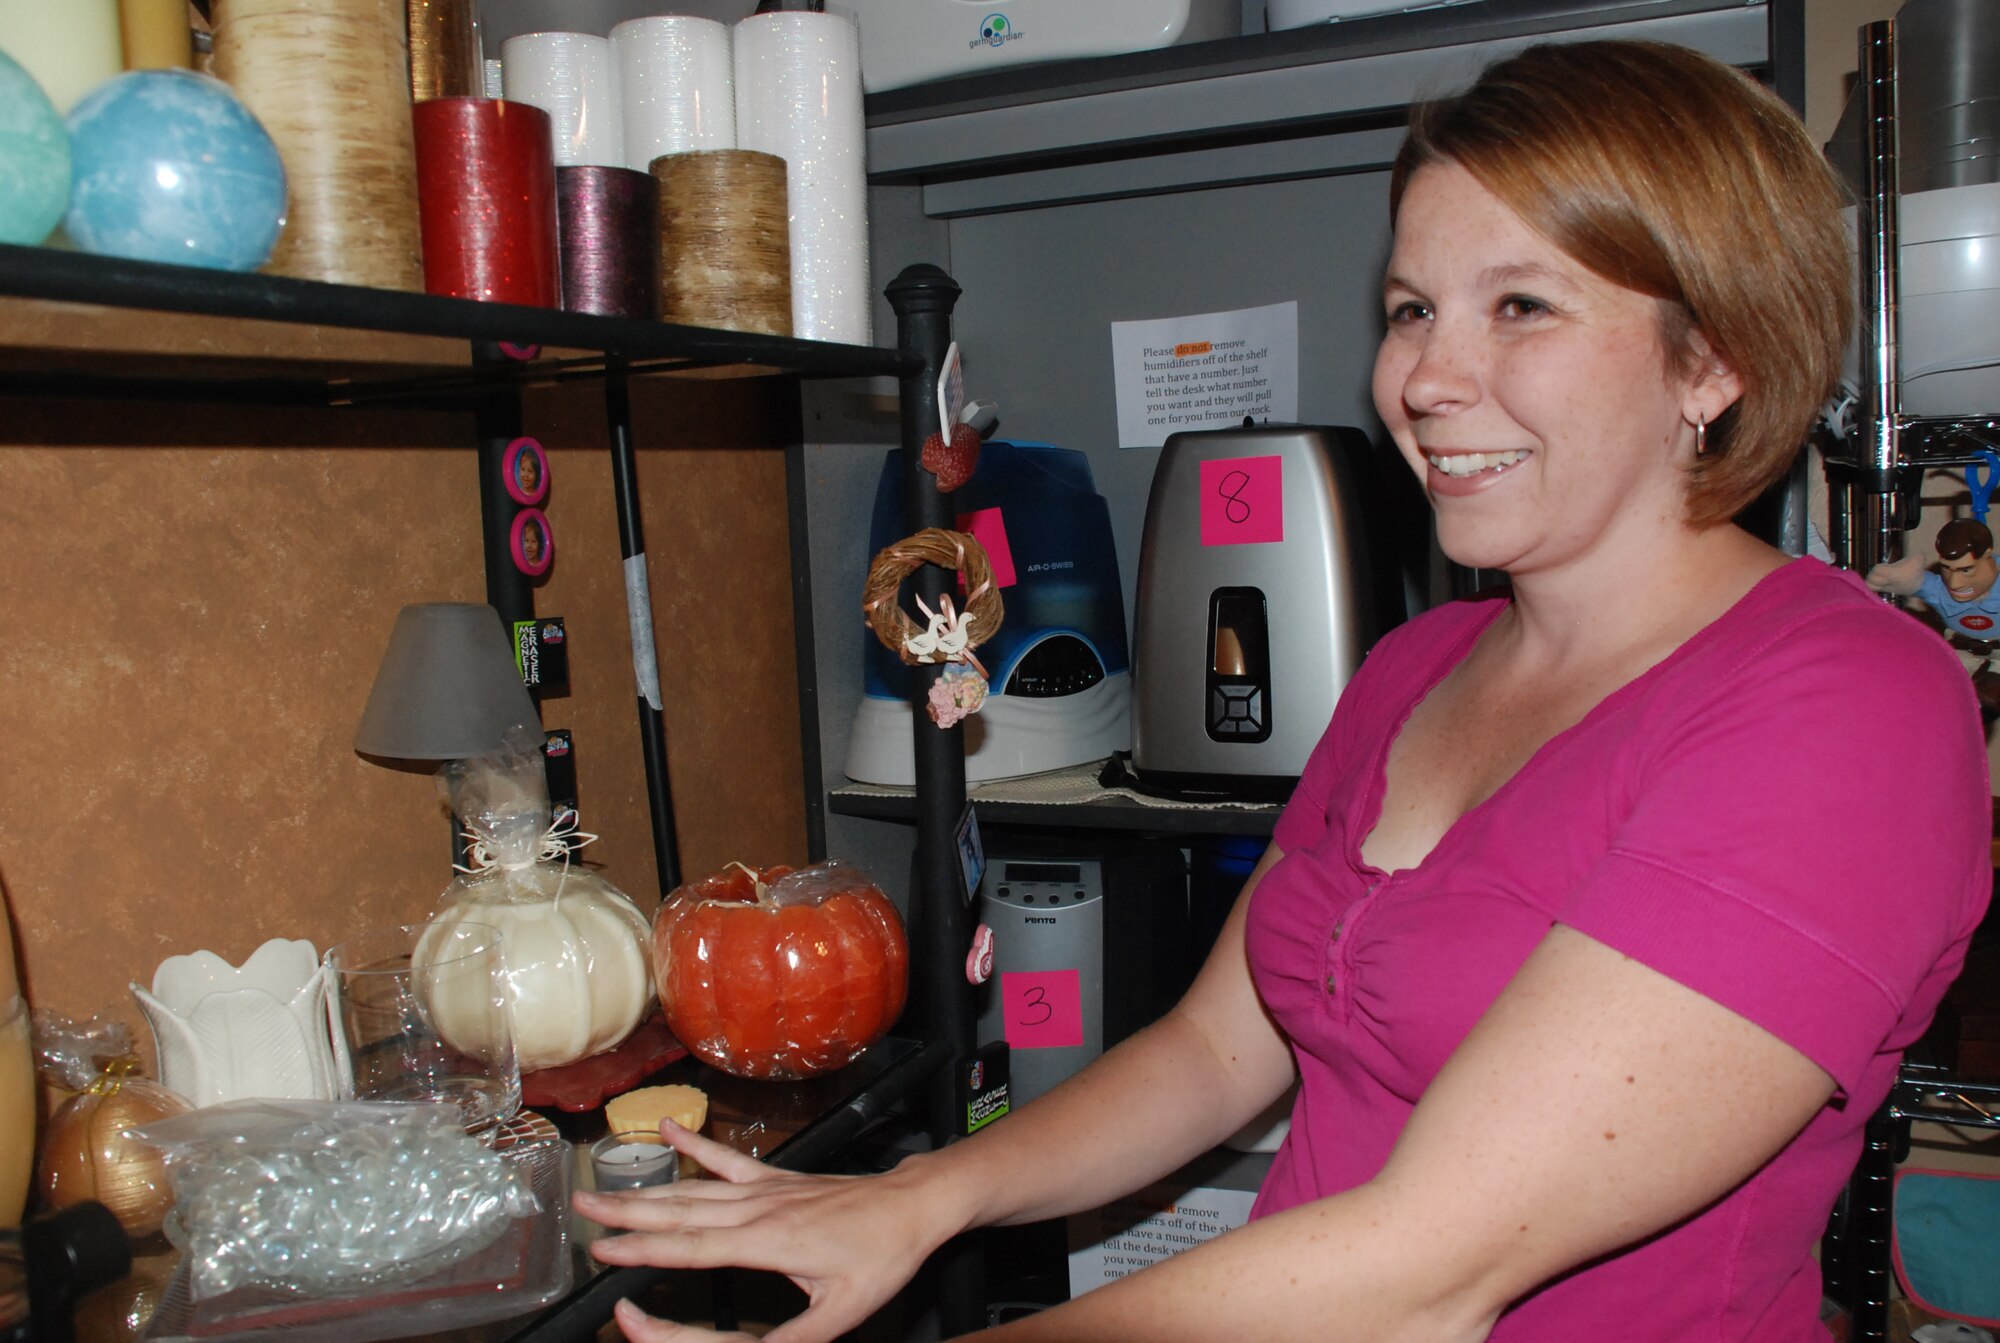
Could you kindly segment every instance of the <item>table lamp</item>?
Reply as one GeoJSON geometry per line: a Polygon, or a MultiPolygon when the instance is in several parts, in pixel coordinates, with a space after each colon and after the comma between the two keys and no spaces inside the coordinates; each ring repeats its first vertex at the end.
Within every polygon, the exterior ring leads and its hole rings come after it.
{"type": "Polygon", "coordinates": [[[503,749],[509,729],[538,726],[535,705],[520,677],[506,631],[494,606],[471,603],[421,603],[404,606],[398,615],[354,740],[355,749],[364,755],[389,759],[449,761],[481,756],[503,749]]]}

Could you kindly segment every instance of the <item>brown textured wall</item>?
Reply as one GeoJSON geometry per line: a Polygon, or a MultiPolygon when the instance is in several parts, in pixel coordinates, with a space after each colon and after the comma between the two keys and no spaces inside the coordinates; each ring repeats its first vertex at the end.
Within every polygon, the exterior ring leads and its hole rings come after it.
{"type": "MultiPolygon", "coordinates": [[[[779,398],[796,396],[784,383],[762,380],[713,382],[650,381],[634,384],[633,413],[673,794],[685,875],[703,875],[731,861],[800,863],[805,857],[804,806],[783,457],[775,448],[734,448],[739,443],[778,444],[786,429],[779,398]],[[671,452],[647,448],[660,442],[681,445],[671,452]]],[[[660,894],[653,858],[602,400],[594,387],[579,385],[530,397],[525,418],[551,457],[550,517],[558,545],[556,566],[537,596],[538,613],[564,615],[571,648],[572,697],[544,702],[544,723],[576,730],[584,827],[602,836],[585,854],[648,911],[660,894]]]]}
{"type": "MultiPolygon", "coordinates": [[[[422,916],[449,878],[446,826],[427,777],[368,764],[351,751],[351,736],[396,610],[410,600],[483,600],[470,420],[459,415],[0,401],[0,533],[8,559],[1,582],[0,869],[32,1001],[75,1016],[108,1009],[134,1021],[126,982],[147,979],[164,956],[207,947],[236,962],[272,936],[307,937],[323,947],[355,927],[422,916]]],[[[802,858],[803,812],[779,419],[767,408],[783,383],[643,384],[634,401],[683,861],[695,873],[738,857],[802,858]]],[[[565,615],[572,640],[572,696],[545,705],[545,721],[577,731],[584,822],[604,838],[588,854],[648,909],[656,897],[601,405],[590,391],[532,394],[528,427],[550,447],[557,563],[537,596],[537,611],[565,615]]]]}

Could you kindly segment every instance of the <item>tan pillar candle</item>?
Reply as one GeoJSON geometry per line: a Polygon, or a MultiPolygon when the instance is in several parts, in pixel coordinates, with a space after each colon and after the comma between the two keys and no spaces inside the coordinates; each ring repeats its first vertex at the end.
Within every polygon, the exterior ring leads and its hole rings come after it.
{"type": "Polygon", "coordinates": [[[215,73],[231,85],[269,132],[283,157],[288,179],[289,217],[266,271],[298,277],[377,288],[422,291],[423,281],[403,0],[213,0],[215,73]]]}

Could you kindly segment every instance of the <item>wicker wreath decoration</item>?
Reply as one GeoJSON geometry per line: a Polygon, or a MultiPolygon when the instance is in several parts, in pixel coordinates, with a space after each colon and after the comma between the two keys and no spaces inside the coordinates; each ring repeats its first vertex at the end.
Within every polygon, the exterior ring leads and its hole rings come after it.
{"type": "Polygon", "coordinates": [[[982,706],[988,692],[985,671],[972,650],[1000,629],[1005,607],[983,546],[969,534],[932,527],[882,549],[872,561],[863,594],[863,615],[878,639],[908,665],[947,664],[929,691],[929,713],[939,727],[950,727],[982,706]],[[917,603],[929,622],[921,628],[899,605],[898,594],[903,580],[926,562],[962,574],[966,590],[965,609],[959,610],[950,594],[942,597],[935,612],[918,597],[917,603]]]}

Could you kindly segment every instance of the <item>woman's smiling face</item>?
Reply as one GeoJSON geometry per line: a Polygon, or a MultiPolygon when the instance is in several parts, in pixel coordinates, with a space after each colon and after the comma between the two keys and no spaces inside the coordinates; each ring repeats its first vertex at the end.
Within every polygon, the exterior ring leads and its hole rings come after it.
{"type": "Polygon", "coordinates": [[[1686,468],[1695,444],[1690,379],[1672,372],[1663,346],[1661,302],[1599,277],[1557,249],[1457,164],[1440,161],[1417,171],[1402,198],[1384,292],[1389,324],[1375,364],[1374,397],[1384,423],[1434,503],[1440,548],[1460,565],[1522,573],[1653,550],[1622,544],[1665,528],[1685,528],[1686,468]]]}

